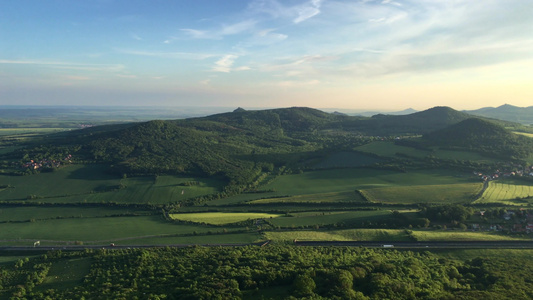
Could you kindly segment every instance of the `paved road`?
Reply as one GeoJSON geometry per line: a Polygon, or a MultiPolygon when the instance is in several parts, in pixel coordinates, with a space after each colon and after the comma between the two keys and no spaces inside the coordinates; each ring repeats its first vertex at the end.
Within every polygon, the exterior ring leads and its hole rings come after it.
{"type": "Polygon", "coordinates": [[[340,246],[361,247],[384,248],[456,248],[460,249],[467,248],[498,249],[498,248],[511,249],[533,249],[533,241],[448,241],[408,242],[397,242],[383,241],[379,242],[359,241],[319,242],[321,241],[295,241],[295,244],[299,246],[340,246]]]}
{"type": "MultiPolygon", "coordinates": [[[[298,246],[331,246],[383,248],[405,248],[410,249],[423,248],[472,249],[533,249],[533,241],[445,241],[417,242],[363,241],[295,241],[294,244],[298,246]]],[[[183,244],[161,245],[86,245],[48,246],[27,247],[21,246],[8,246],[0,247],[0,251],[49,251],[53,250],[76,251],[88,249],[138,249],[145,248],[168,247],[180,248],[197,246],[210,247],[239,247],[252,245],[259,246],[266,246],[269,242],[242,244],[183,244]]]]}

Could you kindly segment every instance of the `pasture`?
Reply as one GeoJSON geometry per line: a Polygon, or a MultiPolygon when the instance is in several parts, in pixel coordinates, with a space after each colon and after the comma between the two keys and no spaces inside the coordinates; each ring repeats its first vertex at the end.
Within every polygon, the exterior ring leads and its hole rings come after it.
{"type": "Polygon", "coordinates": [[[348,229],[344,230],[330,230],[326,231],[322,230],[294,231],[280,231],[266,232],[264,233],[265,239],[276,241],[292,241],[296,239],[298,240],[319,241],[409,241],[410,237],[405,230],[397,229],[348,229]]]}
{"type": "Polygon", "coordinates": [[[528,204],[533,202],[533,185],[526,185],[522,182],[516,182],[508,180],[509,181],[495,181],[489,182],[489,186],[480,199],[479,199],[474,203],[498,203],[506,205],[521,205],[528,204]]]}
{"type": "Polygon", "coordinates": [[[18,206],[20,207],[4,206],[0,206],[0,222],[17,222],[43,220],[50,219],[73,218],[91,218],[111,216],[125,215],[147,215],[153,212],[132,208],[99,207],[58,207],[36,206],[18,206]]]}
{"type": "Polygon", "coordinates": [[[431,155],[437,158],[452,160],[465,160],[481,162],[495,162],[495,159],[487,157],[475,152],[450,150],[436,148],[432,148],[431,151],[422,150],[404,146],[397,145],[390,141],[377,141],[379,142],[374,142],[361,146],[354,149],[363,152],[370,153],[384,157],[397,157],[398,154],[418,158],[423,158],[431,155]]]}
{"type": "Polygon", "coordinates": [[[203,213],[191,213],[169,214],[172,219],[192,222],[209,224],[218,225],[229,224],[248,220],[263,219],[267,219],[276,218],[280,216],[279,214],[257,213],[235,212],[207,212],[203,213]]]}
{"type": "Polygon", "coordinates": [[[340,168],[345,168],[367,166],[381,161],[383,160],[370,156],[357,152],[336,152],[331,154],[321,161],[311,167],[317,169],[340,168]]]}
{"type": "Polygon", "coordinates": [[[252,243],[259,242],[264,240],[259,233],[255,232],[239,233],[230,233],[205,234],[199,235],[177,236],[168,237],[164,236],[158,237],[149,237],[138,239],[133,239],[123,240],[117,243],[119,245],[196,245],[219,244],[233,244],[252,243]]]}
{"type": "Polygon", "coordinates": [[[354,190],[349,192],[342,192],[322,193],[303,195],[299,195],[287,197],[273,198],[261,199],[248,202],[252,204],[283,203],[327,203],[360,202],[367,202],[358,192],[357,194],[354,190]]]}
{"type": "Polygon", "coordinates": [[[465,203],[472,202],[474,198],[481,190],[483,184],[480,182],[478,183],[449,184],[443,185],[424,185],[402,186],[367,189],[363,191],[368,198],[375,202],[394,204],[430,203],[440,203],[444,204],[455,203],[465,203]]]}
{"type": "Polygon", "coordinates": [[[31,222],[15,223],[7,223],[1,224],[2,230],[0,233],[0,245],[5,242],[18,241],[18,245],[33,245],[34,241],[40,240],[43,245],[65,244],[80,241],[86,244],[104,244],[132,239],[140,239],[153,237],[199,233],[216,232],[222,232],[222,229],[215,229],[204,226],[181,224],[173,224],[164,220],[161,216],[134,216],[130,217],[112,217],[90,218],[60,219],[54,219],[31,222]]]}
{"type": "Polygon", "coordinates": [[[495,232],[485,232],[479,231],[475,232],[463,231],[432,231],[412,230],[412,236],[418,241],[497,241],[526,240],[531,240],[523,237],[516,237],[505,235],[495,232]]]}
{"type": "Polygon", "coordinates": [[[283,175],[278,177],[266,185],[261,189],[276,191],[271,194],[278,196],[316,194],[325,193],[354,191],[357,189],[367,189],[383,187],[419,185],[441,185],[465,183],[470,183],[474,179],[458,172],[443,170],[428,170],[408,172],[406,173],[394,171],[362,168],[354,168],[350,169],[345,169],[325,170],[306,172],[299,174],[283,175]]]}
{"type": "Polygon", "coordinates": [[[315,225],[319,226],[344,223],[345,224],[350,224],[359,223],[367,221],[375,221],[389,217],[392,211],[386,210],[371,210],[367,211],[350,211],[308,212],[292,213],[288,216],[283,216],[270,220],[273,225],[287,228],[303,226],[311,226],[315,225]]]}
{"type": "Polygon", "coordinates": [[[45,172],[37,174],[24,176],[14,176],[0,175],[0,185],[9,185],[13,187],[0,190],[0,201],[21,200],[28,201],[52,203],[168,203],[218,192],[223,187],[223,181],[207,178],[182,177],[171,175],[143,177],[121,178],[106,172],[108,167],[101,165],[75,165],[64,166],[53,172],[45,172]],[[198,181],[197,185],[185,185],[185,182],[198,181]]]}

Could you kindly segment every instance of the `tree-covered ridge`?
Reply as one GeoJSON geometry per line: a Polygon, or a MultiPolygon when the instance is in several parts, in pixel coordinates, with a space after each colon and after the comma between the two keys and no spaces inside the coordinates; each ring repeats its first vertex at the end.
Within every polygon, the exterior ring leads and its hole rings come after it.
{"type": "Polygon", "coordinates": [[[254,299],[275,297],[275,299],[481,299],[528,299],[532,297],[532,281],[527,279],[533,270],[531,259],[492,256],[490,260],[481,258],[463,261],[446,259],[433,253],[361,248],[325,247],[298,247],[269,245],[264,247],[255,246],[223,248],[171,248],[104,250],[65,253],[51,252],[38,258],[21,260],[10,266],[2,266],[0,281],[0,298],[33,299],[209,299],[254,299]],[[79,279],[64,286],[53,282],[67,280],[68,275],[79,279]],[[70,265],[64,270],[71,274],[58,274],[58,268],[70,265]]]}
{"type": "Polygon", "coordinates": [[[515,159],[527,159],[533,148],[533,140],[527,137],[515,134],[506,129],[500,125],[490,121],[477,118],[470,118],[454,125],[425,135],[424,138],[428,143],[441,146],[454,147],[458,147],[489,154],[500,157],[515,159]]]}

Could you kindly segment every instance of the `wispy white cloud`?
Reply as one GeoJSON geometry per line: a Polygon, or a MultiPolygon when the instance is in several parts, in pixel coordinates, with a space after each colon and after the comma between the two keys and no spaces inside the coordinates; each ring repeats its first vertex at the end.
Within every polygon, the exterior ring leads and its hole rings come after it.
{"type": "Polygon", "coordinates": [[[235,61],[238,57],[237,55],[229,54],[222,57],[217,61],[216,61],[214,67],[213,65],[212,71],[219,72],[228,73],[234,71],[246,71],[251,69],[250,67],[246,66],[242,66],[235,68],[233,68],[235,61]]]}
{"type": "Polygon", "coordinates": [[[143,40],[141,37],[134,33],[130,33],[130,37],[136,40],[141,41],[143,40]]]}
{"type": "Polygon", "coordinates": [[[292,21],[295,23],[299,23],[311,18],[320,13],[321,0],[311,0],[310,2],[300,6],[298,6],[294,8],[297,13],[297,17],[292,21]]]}
{"type": "Polygon", "coordinates": [[[76,70],[95,71],[99,71],[116,72],[124,70],[124,66],[119,64],[97,64],[77,63],[69,62],[53,61],[31,60],[10,60],[0,59],[0,64],[9,64],[32,65],[39,65],[45,67],[55,68],[76,70]]]}
{"type": "Polygon", "coordinates": [[[133,55],[144,56],[156,57],[165,58],[182,59],[201,60],[216,56],[218,55],[213,54],[201,53],[179,52],[164,52],[150,51],[146,51],[127,49],[116,49],[114,50],[120,53],[133,55]]]}
{"type": "Polygon", "coordinates": [[[190,37],[196,39],[205,39],[220,40],[226,36],[239,34],[245,32],[250,32],[254,27],[257,21],[250,19],[239,22],[230,24],[223,24],[219,27],[208,30],[202,30],[186,28],[180,30],[190,37]]]}

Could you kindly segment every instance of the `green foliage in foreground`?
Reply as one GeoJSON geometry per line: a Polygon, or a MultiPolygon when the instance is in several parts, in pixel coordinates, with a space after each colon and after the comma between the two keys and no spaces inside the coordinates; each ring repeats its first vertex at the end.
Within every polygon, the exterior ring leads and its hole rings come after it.
{"type": "Polygon", "coordinates": [[[506,256],[504,250],[465,260],[448,259],[434,253],[358,248],[267,246],[262,248],[249,246],[240,248],[161,248],[153,249],[105,250],[65,253],[53,252],[31,259],[22,259],[0,266],[0,298],[29,299],[164,299],[256,299],[272,296],[272,288],[278,291],[276,299],[304,298],[326,299],[530,299],[533,295],[533,282],[528,278],[533,271],[532,250],[522,250],[530,256],[512,255],[506,256]]]}

